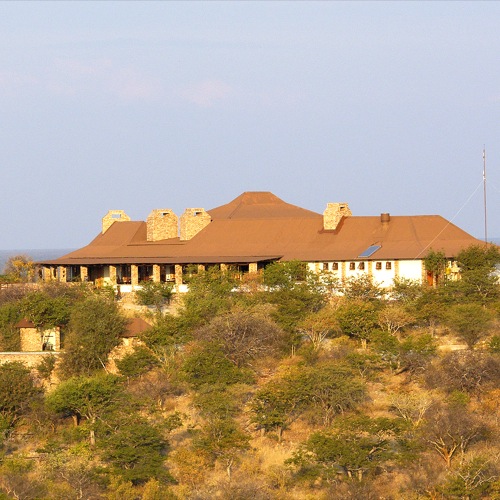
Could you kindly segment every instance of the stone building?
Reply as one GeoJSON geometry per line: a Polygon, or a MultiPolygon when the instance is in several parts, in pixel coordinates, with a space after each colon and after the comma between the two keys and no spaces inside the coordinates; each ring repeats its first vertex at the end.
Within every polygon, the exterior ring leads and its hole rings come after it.
{"type": "Polygon", "coordinates": [[[194,265],[200,268],[210,266],[231,267],[240,273],[255,273],[273,261],[299,260],[306,262],[312,271],[328,271],[340,279],[367,274],[384,287],[390,287],[396,277],[422,281],[428,279],[422,261],[431,249],[444,252],[451,264],[459,251],[469,246],[484,244],[439,215],[395,216],[386,212],[376,216],[354,216],[348,203],[327,203],[323,215],[288,203],[269,192],[245,192],[227,204],[208,210],[201,208],[187,208],[180,218],[170,209],[154,209],[145,221],[132,221],[123,210],[110,210],[103,219],[101,232],[86,246],[55,260],[40,263],[43,280],[76,281],[91,281],[97,284],[111,284],[125,293],[147,280],[173,282],[176,291],[185,291],[184,277],[187,266],[194,265]]]}

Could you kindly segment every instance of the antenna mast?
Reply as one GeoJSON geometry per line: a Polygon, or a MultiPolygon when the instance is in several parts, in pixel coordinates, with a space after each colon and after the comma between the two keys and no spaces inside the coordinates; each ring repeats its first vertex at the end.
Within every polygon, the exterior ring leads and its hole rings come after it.
{"type": "Polygon", "coordinates": [[[486,187],[486,157],[485,148],[483,145],[483,188],[484,210],[484,240],[486,244],[487,242],[487,208],[486,187]]]}

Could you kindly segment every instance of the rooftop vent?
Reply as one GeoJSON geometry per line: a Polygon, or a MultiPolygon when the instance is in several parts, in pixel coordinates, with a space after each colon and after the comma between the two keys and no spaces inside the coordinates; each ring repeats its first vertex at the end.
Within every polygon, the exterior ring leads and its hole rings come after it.
{"type": "Polygon", "coordinates": [[[390,220],[390,214],[388,213],[381,213],[380,219],[382,223],[388,223],[390,220]]]}

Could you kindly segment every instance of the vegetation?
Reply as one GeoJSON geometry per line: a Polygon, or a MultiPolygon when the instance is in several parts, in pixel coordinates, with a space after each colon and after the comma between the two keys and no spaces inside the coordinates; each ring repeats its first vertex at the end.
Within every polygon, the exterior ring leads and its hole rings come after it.
{"type": "Polygon", "coordinates": [[[136,342],[121,344],[127,321],[124,308],[111,296],[74,285],[18,286],[0,290],[0,342],[13,350],[20,344],[15,325],[24,316],[40,328],[58,324],[65,332],[63,353],[47,353],[33,369],[15,361],[0,364],[0,499],[150,499],[355,499],[359,498],[458,499],[500,498],[500,305],[499,284],[492,269],[500,261],[496,247],[472,247],[456,256],[462,279],[454,282],[447,273],[447,263],[440,251],[431,251],[426,259],[433,285],[397,280],[389,293],[366,277],[340,281],[329,275],[314,275],[300,262],[276,263],[241,283],[231,269],[190,269],[190,291],[181,298],[158,286],[145,286],[136,301],[154,307],[153,326],[136,342]],[[162,305],[170,300],[175,314],[166,313],[162,305]]]}

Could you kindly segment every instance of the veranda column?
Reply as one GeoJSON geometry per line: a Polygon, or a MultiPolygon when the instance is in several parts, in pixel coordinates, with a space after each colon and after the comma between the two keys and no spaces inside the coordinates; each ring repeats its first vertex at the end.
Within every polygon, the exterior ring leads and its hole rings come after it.
{"type": "Polygon", "coordinates": [[[51,280],[51,276],[50,269],[48,266],[43,266],[42,271],[42,278],[44,282],[48,282],[51,280]]]}
{"type": "Polygon", "coordinates": [[[88,281],[88,267],[86,266],[80,266],[80,273],[81,281],[84,282],[88,281]]]}
{"type": "Polygon", "coordinates": [[[161,280],[160,265],[156,264],[154,264],[153,267],[153,281],[156,282],[160,282],[161,280]]]}
{"type": "Polygon", "coordinates": [[[117,271],[116,266],[110,265],[109,266],[109,278],[111,282],[111,283],[116,284],[117,282],[117,271]]]}
{"type": "Polygon", "coordinates": [[[253,273],[251,274],[257,273],[258,269],[258,267],[257,263],[249,263],[249,273],[253,273]]]}
{"type": "Polygon", "coordinates": [[[183,284],[183,275],[182,266],[177,264],[175,266],[175,285],[178,286],[179,286],[183,284]]]}
{"type": "Polygon", "coordinates": [[[131,267],[131,283],[134,287],[134,285],[138,285],[139,281],[138,265],[132,264],[131,267]]]}
{"type": "Polygon", "coordinates": [[[64,266],[58,266],[57,273],[59,282],[63,282],[63,283],[67,282],[67,278],[66,267],[64,266]]]}
{"type": "Polygon", "coordinates": [[[228,268],[227,264],[221,263],[220,265],[220,269],[223,273],[227,272],[228,268]]]}

